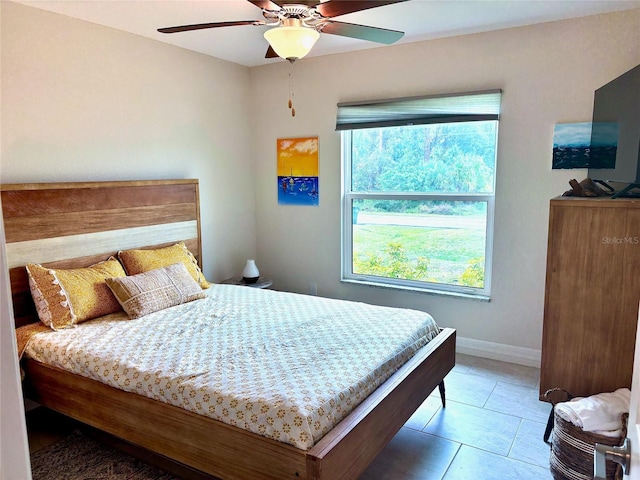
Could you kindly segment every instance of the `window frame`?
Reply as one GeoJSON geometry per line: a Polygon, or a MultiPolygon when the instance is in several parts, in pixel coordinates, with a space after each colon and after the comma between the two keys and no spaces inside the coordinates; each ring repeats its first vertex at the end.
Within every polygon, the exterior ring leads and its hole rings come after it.
{"type": "MultiPolygon", "coordinates": [[[[499,122],[496,118],[496,151],[495,155],[492,193],[451,193],[431,192],[427,193],[413,192],[409,193],[403,192],[358,192],[352,190],[352,129],[341,129],[342,182],[341,187],[341,282],[436,294],[469,298],[490,301],[492,278],[494,226],[495,208],[495,190],[497,167],[497,152],[499,122]],[[440,283],[359,274],[353,273],[353,201],[358,199],[381,200],[462,201],[486,202],[487,211],[485,238],[484,287],[482,288],[440,283]]],[[[370,128],[386,128],[384,125],[370,128]]]]}

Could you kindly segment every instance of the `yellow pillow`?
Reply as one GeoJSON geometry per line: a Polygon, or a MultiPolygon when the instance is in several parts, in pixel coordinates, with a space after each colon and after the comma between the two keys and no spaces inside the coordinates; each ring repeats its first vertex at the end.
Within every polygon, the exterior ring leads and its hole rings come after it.
{"type": "Polygon", "coordinates": [[[127,276],[121,264],[113,256],[109,259],[85,268],[73,269],[50,269],[37,264],[28,264],[26,268],[28,273],[30,287],[40,321],[55,330],[68,327],[96,317],[116,312],[121,310],[120,305],[105,282],[106,278],[127,276]]]}
{"type": "Polygon", "coordinates": [[[134,275],[159,268],[168,266],[177,263],[183,263],[194,280],[204,289],[209,288],[210,285],[205,278],[195,258],[182,241],[172,246],[157,249],[137,250],[128,250],[118,252],[118,256],[124,267],[128,275],[134,275]]]}
{"type": "Polygon", "coordinates": [[[206,297],[204,291],[195,281],[182,263],[177,263],[169,266],[130,276],[113,278],[107,278],[106,283],[130,318],[138,318],[153,312],[206,297]]]}

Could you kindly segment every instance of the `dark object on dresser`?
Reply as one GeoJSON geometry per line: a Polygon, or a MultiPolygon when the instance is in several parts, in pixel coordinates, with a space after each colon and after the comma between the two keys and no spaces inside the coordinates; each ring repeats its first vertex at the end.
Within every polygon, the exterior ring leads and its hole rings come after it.
{"type": "Polygon", "coordinates": [[[572,189],[565,192],[562,196],[592,197],[607,196],[610,195],[604,190],[597,185],[594,181],[589,178],[587,178],[578,183],[575,179],[570,180],[569,183],[572,189]]]}

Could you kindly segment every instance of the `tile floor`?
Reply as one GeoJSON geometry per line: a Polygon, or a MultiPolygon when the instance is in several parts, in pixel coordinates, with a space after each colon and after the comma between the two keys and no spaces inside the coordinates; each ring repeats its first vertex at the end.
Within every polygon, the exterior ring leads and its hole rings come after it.
{"type": "Polygon", "coordinates": [[[442,409],[437,388],[429,397],[363,475],[361,480],[552,480],[549,468],[549,447],[542,440],[551,406],[538,400],[539,369],[464,355],[457,355],[456,366],[445,379],[447,406],[442,409]]]}
{"type": "MultiPolygon", "coordinates": [[[[429,397],[363,475],[361,480],[552,480],[549,470],[549,448],[542,440],[551,405],[538,400],[539,369],[459,354],[454,368],[446,378],[447,407],[442,409],[437,388],[429,397]]],[[[64,419],[51,422],[50,414],[40,415],[37,409],[27,415],[31,452],[39,449],[69,433],[76,426],[64,419]]]]}

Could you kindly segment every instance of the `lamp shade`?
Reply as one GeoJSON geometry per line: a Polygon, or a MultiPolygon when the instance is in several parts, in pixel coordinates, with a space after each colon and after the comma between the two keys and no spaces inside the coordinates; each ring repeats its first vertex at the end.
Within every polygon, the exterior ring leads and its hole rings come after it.
{"type": "Polygon", "coordinates": [[[260,273],[255,263],[255,259],[248,259],[242,273],[243,279],[245,283],[255,283],[259,278],[260,273]]]}
{"type": "Polygon", "coordinates": [[[264,33],[264,36],[278,56],[285,59],[294,60],[302,58],[308,54],[320,35],[315,29],[309,27],[297,26],[281,26],[269,30],[264,33]]]}

